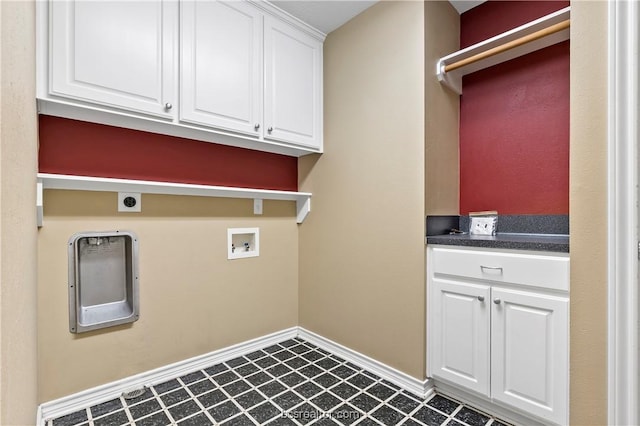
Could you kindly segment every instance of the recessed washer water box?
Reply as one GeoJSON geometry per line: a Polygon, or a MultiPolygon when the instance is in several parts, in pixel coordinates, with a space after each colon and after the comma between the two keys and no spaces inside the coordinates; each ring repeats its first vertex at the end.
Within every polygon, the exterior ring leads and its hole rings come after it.
{"type": "Polygon", "coordinates": [[[138,262],[138,239],[134,233],[122,231],[110,232],[86,232],[75,234],[69,239],[68,247],[69,267],[69,332],[80,333],[98,329],[137,321],[139,317],[138,262]]]}

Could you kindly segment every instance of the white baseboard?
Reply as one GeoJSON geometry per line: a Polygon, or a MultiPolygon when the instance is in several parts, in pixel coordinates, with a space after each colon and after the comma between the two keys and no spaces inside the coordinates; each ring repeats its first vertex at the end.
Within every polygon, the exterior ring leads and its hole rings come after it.
{"type": "Polygon", "coordinates": [[[125,392],[160,383],[234,358],[291,338],[298,337],[335,354],[356,365],[369,371],[394,384],[410,392],[425,398],[434,393],[433,383],[429,380],[420,380],[378,361],[301,327],[293,327],[202,355],[132,376],[96,387],[55,400],[44,403],[38,407],[37,418],[37,425],[44,426],[46,420],[59,417],[116,398],[125,392]]]}
{"type": "Polygon", "coordinates": [[[291,338],[298,337],[298,326],[287,329],[189,359],[165,366],[93,388],[52,401],[41,404],[38,408],[38,426],[44,426],[46,420],[59,417],[118,397],[124,392],[159,383],[198,370],[217,364],[291,338]]]}
{"type": "Polygon", "coordinates": [[[319,347],[335,354],[360,367],[365,369],[398,386],[412,393],[426,398],[434,393],[433,386],[430,380],[420,380],[398,370],[385,364],[317,334],[298,326],[299,331],[298,336],[303,339],[319,347]]]}

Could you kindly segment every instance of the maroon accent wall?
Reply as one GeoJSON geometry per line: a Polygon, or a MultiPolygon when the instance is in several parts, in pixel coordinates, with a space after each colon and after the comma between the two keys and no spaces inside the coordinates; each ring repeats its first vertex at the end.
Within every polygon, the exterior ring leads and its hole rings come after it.
{"type": "MultiPolygon", "coordinates": [[[[463,93],[460,104],[460,214],[481,210],[496,210],[502,214],[569,214],[569,41],[567,41],[463,77],[463,93]]],[[[465,47],[567,6],[569,2],[521,1],[489,1],[461,15],[461,46],[465,47]]]]}
{"type": "Polygon", "coordinates": [[[297,191],[297,158],[293,157],[133,130],[43,115],[39,115],[39,171],[45,173],[132,179],[279,190],[297,191]]]}

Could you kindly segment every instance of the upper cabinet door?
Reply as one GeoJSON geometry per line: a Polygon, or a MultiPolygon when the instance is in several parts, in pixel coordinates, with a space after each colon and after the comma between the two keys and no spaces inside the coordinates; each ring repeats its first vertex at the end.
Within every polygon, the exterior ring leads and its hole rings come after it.
{"type": "Polygon", "coordinates": [[[50,71],[49,92],[53,95],[172,119],[176,111],[177,61],[178,10],[176,2],[158,0],[120,1],[71,0],[67,1],[53,1],[49,3],[51,9],[49,67],[50,71]]]}
{"type": "Polygon", "coordinates": [[[534,414],[558,424],[566,424],[568,408],[568,304],[567,298],[536,294],[504,289],[493,289],[492,294],[493,301],[492,322],[492,377],[491,392],[494,399],[534,414]]]}
{"type": "Polygon", "coordinates": [[[262,72],[262,13],[256,8],[245,2],[226,2],[210,0],[181,2],[181,110],[180,117],[182,121],[234,131],[256,136],[261,135],[262,72]]]}
{"type": "Polygon", "coordinates": [[[287,142],[321,149],[322,139],[322,43],[303,32],[281,21],[266,16],[265,21],[265,130],[264,135],[265,139],[287,142]]]}

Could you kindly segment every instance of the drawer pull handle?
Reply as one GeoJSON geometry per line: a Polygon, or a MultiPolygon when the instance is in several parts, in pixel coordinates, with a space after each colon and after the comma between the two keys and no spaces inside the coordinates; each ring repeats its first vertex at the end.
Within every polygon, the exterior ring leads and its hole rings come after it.
{"type": "Polygon", "coordinates": [[[498,271],[501,273],[503,272],[503,268],[501,267],[495,267],[480,265],[481,270],[484,272],[485,270],[494,271],[498,271]]]}
{"type": "Polygon", "coordinates": [[[481,302],[484,302],[485,298],[484,296],[477,296],[477,300],[481,302]]]}

